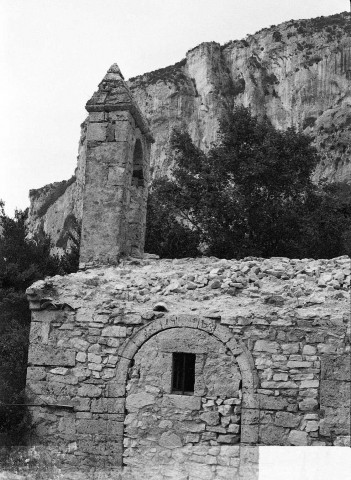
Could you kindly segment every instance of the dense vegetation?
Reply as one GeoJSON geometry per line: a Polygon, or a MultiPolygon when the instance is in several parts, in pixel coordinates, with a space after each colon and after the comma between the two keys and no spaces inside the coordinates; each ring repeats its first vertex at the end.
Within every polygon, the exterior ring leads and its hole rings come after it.
{"type": "MultiPolygon", "coordinates": [[[[73,184],[76,180],[75,174],[68,180],[64,180],[51,185],[48,187],[54,187],[46,197],[45,200],[38,210],[37,214],[38,218],[44,216],[49,208],[57,201],[57,199],[63,195],[69,186],[73,184]]],[[[38,190],[31,190],[30,193],[33,198],[39,196],[42,189],[38,190]]]]}
{"type": "Polygon", "coordinates": [[[182,59],[182,60],[172,65],[150,72],[144,74],[140,76],[130,78],[129,81],[132,85],[131,86],[132,89],[135,82],[138,85],[143,84],[147,84],[149,85],[157,83],[159,81],[163,81],[165,82],[170,81],[178,86],[181,83],[187,80],[187,78],[184,74],[183,69],[186,63],[186,59],[182,59]]]}
{"type": "Polygon", "coordinates": [[[25,290],[35,281],[51,275],[69,273],[76,270],[78,266],[78,250],[74,243],[71,252],[61,257],[50,254],[50,239],[43,233],[27,240],[26,222],[27,212],[16,211],[14,218],[8,217],[4,211],[4,204],[0,200],[0,444],[20,441],[25,424],[26,412],[24,407],[16,406],[23,402],[24,397],[23,390],[25,385],[29,328],[30,324],[30,312],[25,294],[25,290]]]}
{"type": "Polygon", "coordinates": [[[319,158],[310,138],[292,129],[285,131],[276,131],[267,119],[260,120],[252,116],[249,110],[243,107],[236,107],[233,112],[221,120],[218,141],[206,155],[194,146],[188,133],[178,130],[173,131],[171,142],[172,153],[175,166],[172,179],[164,178],[154,182],[150,193],[147,221],[146,251],[165,257],[181,257],[204,253],[224,258],[240,258],[248,256],[274,256],[328,258],[351,253],[351,185],[314,185],[310,179],[319,158]]]}

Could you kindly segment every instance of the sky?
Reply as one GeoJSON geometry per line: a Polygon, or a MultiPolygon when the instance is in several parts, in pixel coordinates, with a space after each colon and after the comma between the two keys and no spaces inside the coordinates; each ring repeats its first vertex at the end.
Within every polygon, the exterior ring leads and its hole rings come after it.
{"type": "Polygon", "coordinates": [[[46,184],[70,178],[75,170],[81,123],[86,116],[85,105],[111,64],[117,62],[126,78],[170,65],[185,57],[186,51],[205,41],[215,41],[222,44],[231,40],[240,39],[265,27],[292,19],[308,18],[339,13],[349,9],[349,0],[92,0],[0,0],[0,87],[2,95],[2,112],[0,116],[0,199],[5,200],[7,214],[12,215],[15,208],[24,209],[29,206],[28,189],[42,187],[46,184]]]}

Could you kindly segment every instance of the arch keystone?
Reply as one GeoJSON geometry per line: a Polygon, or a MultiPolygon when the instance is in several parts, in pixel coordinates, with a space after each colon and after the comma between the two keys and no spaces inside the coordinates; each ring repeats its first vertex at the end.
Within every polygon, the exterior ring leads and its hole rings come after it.
{"type": "Polygon", "coordinates": [[[213,332],[213,335],[219,340],[225,344],[229,344],[227,343],[233,338],[233,334],[228,328],[221,325],[216,324],[216,326],[213,332]]]}
{"type": "Polygon", "coordinates": [[[197,328],[206,332],[212,335],[216,327],[216,324],[214,320],[210,320],[205,318],[200,318],[198,324],[197,328]]]}

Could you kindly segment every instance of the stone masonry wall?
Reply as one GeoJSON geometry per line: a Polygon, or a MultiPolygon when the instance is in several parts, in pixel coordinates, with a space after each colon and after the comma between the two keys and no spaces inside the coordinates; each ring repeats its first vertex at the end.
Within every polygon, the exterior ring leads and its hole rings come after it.
{"type": "Polygon", "coordinates": [[[143,256],[146,216],[147,189],[149,177],[149,165],[150,143],[153,141],[146,122],[134,101],[117,64],[113,64],[86,106],[89,116],[86,122],[87,128],[82,154],[84,170],[82,214],[82,231],[80,249],[80,264],[98,265],[118,263],[120,255],[143,256]]]}
{"type": "Polygon", "coordinates": [[[81,262],[117,262],[120,254],[125,253],[141,254],[144,241],[147,192],[146,184],[138,188],[132,185],[133,154],[136,139],[142,142],[145,155],[143,169],[148,180],[148,147],[147,142],[142,136],[131,114],[127,111],[90,113],[87,134],[87,155],[83,204],[83,214],[81,262]],[[136,210],[140,214],[135,216],[132,230],[129,215],[136,210]],[[113,131],[107,132],[110,124],[113,131]],[[133,232],[133,238],[129,237],[133,232]]]}
{"type": "MultiPolygon", "coordinates": [[[[222,478],[219,467],[234,467],[244,479],[246,449],[259,445],[350,445],[350,260],[347,256],[331,260],[291,259],[286,258],[229,260],[210,258],[174,260],[155,260],[151,255],[144,259],[125,261],[118,266],[90,269],[63,277],[58,276],[35,283],[27,292],[32,310],[32,319],[27,386],[30,402],[39,405],[31,408],[33,417],[33,442],[52,446],[63,455],[65,464],[81,468],[120,468],[125,463],[126,472],[133,474],[133,451],[146,448],[151,456],[189,466],[189,478],[205,478],[209,470],[214,478],[222,478]],[[204,352],[195,351],[203,342],[211,347],[202,371],[207,390],[196,389],[193,396],[171,395],[165,386],[165,378],[170,375],[170,363],[163,360],[170,351],[193,349],[199,361],[204,352]],[[233,369],[234,391],[226,391],[230,383],[215,380],[226,376],[225,357],[233,369]],[[212,431],[204,418],[215,418],[219,412],[218,431],[212,431]],[[179,408],[179,403],[191,401],[201,408],[179,408]],[[194,476],[194,462],[204,476],[194,476]],[[132,370],[139,368],[139,379],[132,370]]],[[[201,375],[197,371],[196,381],[201,383],[201,375]]],[[[163,477],[162,468],[156,474],[163,477]]]]}
{"type": "Polygon", "coordinates": [[[225,346],[205,332],[185,328],[168,330],[156,335],[143,345],[134,357],[135,362],[129,374],[130,379],[127,384],[125,429],[124,436],[124,456],[123,463],[128,466],[123,474],[132,478],[138,473],[149,479],[162,478],[171,472],[185,478],[198,468],[198,464],[204,462],[203,472],[207,471],[206,478],[234,478],[239,465],[238,447],[233,445],[240,443],[241,403],[241,374],[234,357],[226,352],[225,346]],[[172,352],[196,353],[195,382],[194,396],[172,394],[171,388],[172,352]],[[213,468],[217,463],[220,467],[218,471],[213,468]]]}

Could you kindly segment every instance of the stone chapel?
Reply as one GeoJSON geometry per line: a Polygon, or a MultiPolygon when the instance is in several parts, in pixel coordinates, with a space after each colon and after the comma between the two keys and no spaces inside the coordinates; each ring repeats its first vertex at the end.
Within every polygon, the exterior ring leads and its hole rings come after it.
{"type": "Polygon", "coordinates": [[[210,257],[176,260],[162,259],[144,253],[145,224],[150,152],[153,140],[148,124],[133,98],[118,66],[114,63],[85,107],[88,111],[87,132],[81,154],[84,160],[83,212],[80,269],[77,273],[49,278],[37,282],[26,291],[32,313],[27,380],[27,391],[32,419],[31,443],[53,451],[67,475],[63,478],[179,480],[257,479],[258,446],[346,446],[350,444],[350,258],[344,257],[328,260],[248,257],[240,260],[227,260],[210,257]]]}

